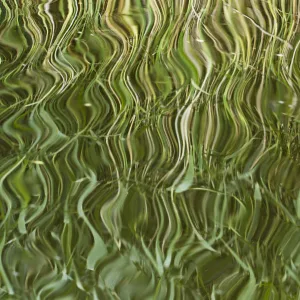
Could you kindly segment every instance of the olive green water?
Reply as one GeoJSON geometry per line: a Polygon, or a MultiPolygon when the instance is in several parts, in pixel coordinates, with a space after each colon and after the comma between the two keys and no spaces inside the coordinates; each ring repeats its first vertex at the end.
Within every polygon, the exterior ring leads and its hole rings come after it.
{"type": "Polygon", "coordinates": [[[282,299],[300,299],[300,115],[299,111],[300,81],[300,4],[298,0],[92,0],[1,0],[0,8],[0,299],[105,299],[137,300],[164,299],[227,299],[231,300],[282,299]]]}

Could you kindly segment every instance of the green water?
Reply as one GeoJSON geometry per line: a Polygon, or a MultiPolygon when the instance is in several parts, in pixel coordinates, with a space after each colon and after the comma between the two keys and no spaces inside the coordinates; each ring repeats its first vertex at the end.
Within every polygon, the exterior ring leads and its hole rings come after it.
{"type": "Polygon", "coordinates": [[[219,299],[237,300],[300,299],[300,103],[300,5],[298,0],[92,0],[1,0],[0,8],[0,299],[100,299],[142,300],[159,299],[219,299]]]}

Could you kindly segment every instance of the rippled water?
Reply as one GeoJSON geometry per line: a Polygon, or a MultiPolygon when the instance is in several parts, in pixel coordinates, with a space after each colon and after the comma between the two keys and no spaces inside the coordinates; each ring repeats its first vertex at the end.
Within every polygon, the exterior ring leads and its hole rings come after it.
{"type": "Polygon", "coordinates": [[[300,273],[300,123],[299,105],[300,85],[299,50],[300,46],[299,1],[259,0],[79,0],[20,1],[2,0],[0,4],[0,227],[0,299],[7,299],[219,299],[299,299],[300,273]]]}

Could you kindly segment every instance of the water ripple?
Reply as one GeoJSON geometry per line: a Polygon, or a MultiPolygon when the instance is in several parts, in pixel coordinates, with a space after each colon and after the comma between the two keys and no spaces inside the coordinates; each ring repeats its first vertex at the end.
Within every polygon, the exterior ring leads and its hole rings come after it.
{"type": "Polygon", "coordinates": [[[297,1],[182,0],[178,1],[147,0],[127,1],[19,1],[5,0],[0,3],[0,231],[0,297],[12,299],[299,299],[299,269],[300,167],[299,120],[299,32],[300,8],[297,1]]]}

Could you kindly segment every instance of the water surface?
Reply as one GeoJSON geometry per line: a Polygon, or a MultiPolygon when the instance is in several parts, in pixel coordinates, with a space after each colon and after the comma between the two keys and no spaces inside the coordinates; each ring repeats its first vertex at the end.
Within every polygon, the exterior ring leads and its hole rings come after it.
{"type": "Polygon", "coordinates": [[[300,180],[299,49],[300,41],[298,1],[178,0],[116,0],[102,1],[74,0],[24,1],[3,0],[0,4],[0,204],[0,297],[4,299],[239,299],[299,299],[300,235],[300,180]]]}

